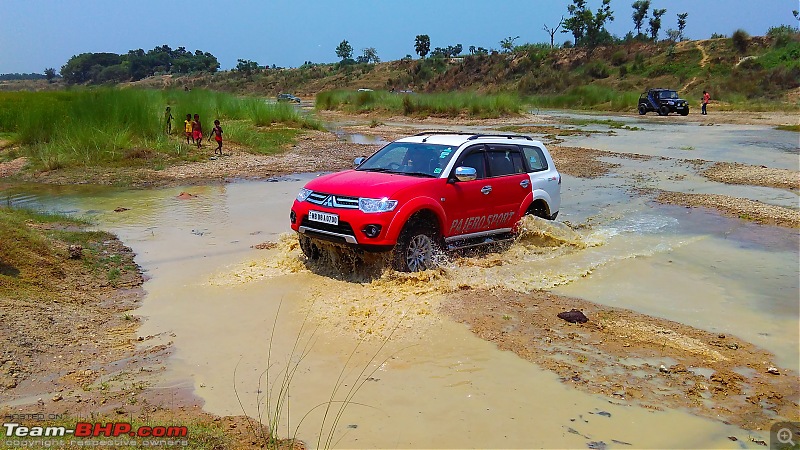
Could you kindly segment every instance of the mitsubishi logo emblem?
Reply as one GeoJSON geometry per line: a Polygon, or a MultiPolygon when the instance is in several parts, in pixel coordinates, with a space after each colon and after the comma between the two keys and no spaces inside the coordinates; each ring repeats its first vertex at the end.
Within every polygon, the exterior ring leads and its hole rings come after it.
{"type": "Polygon", "coordinates": [[[329,207],[333,207],[333,198],[335,198],[331,195],[332,196],[328,196],[322,203],[323,206],[329,207]]]}

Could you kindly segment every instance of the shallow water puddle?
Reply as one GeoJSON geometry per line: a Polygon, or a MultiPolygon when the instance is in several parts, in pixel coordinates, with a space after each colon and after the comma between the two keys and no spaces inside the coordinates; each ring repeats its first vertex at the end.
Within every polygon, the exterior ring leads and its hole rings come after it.
{"type": "MultiPolygon", "coordinates": [[[[162,383],[191,386],[211,413],[270,417],[287,370],[291,370],[288,409],[277,415],[280,436],[296,435],[313,447],[327,443],[341,448],[572,447],[588,446],[696,448],[754,446],[746,436],[761,435],[674,410],[653,411],[576,390],[547,371],[474,336],[466,327],[441,317],[436,308],[449,293],[468,288],[509,289],[520,292],[543,289],[651,314],[716,332],[734,334],[774,352],[784,367],[798,367],[798,336],[785,330],[798,330],[797,231],[755,226],[699,211],[653,205],[646,197],[629,197],[629,189],[636,187],[627,174],[650,163],[626,162],[614,176],[586,181],[564,176],[563,210],[556,224],[529,219],[524,235],[506,251],[479,255],[446,257],[442,269],[414,275],[368,270],[354,278],[323,266],[306,264],[288,227],[288,207],[302,184],[313,175],[288,177],[279,182],[243,182],[224,185],[131,191],[63,189],[33,194],[23,187],[0,193],[10,203],[90,215],[132,247],[148,276],[144,305],[134,313],[146,318],[139,334],[157,336],[147,344],[172,342],[175,350],[162,383]],[[268,241],[278,244],[261,251],[251,247],[268,241]],[[337,421],[341,402],[349,403],[337,421]],[[333,399],[331,409],[318,406],[333,399]]],[[[675,181],[660,173],[651,180],[655,187],[675,181]]]]}

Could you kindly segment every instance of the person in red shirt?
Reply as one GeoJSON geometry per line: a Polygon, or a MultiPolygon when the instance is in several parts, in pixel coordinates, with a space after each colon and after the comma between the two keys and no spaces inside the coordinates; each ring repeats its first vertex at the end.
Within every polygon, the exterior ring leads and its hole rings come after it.
{"type": "Polygon", "coordinates": [[[217,147],[214,151],[216,156],[218,150],[221,157],[223,155],[222,146],[222,137],[223,131],[220,125],[220,121],[215,119],[214,124],[214,128],[212,129],[212,133],[216,142],[217,142],[217,147]]]}
{"type": "Polygon", "coordinates": [[[703,93],[702,102],[701,114],[703,115],[707,115],[707,106],[710,101],[710,94],[706,91],[704,89],[703,93]]]}
{"type": "Polygon", "coordinates": [[[203,136],[202,131],[202,125],[198,114],[194,114],[194,119],[192,123],[192,128],[193,138],[196,143],[198,149],[199,147],[200,149],[203,136]]]}

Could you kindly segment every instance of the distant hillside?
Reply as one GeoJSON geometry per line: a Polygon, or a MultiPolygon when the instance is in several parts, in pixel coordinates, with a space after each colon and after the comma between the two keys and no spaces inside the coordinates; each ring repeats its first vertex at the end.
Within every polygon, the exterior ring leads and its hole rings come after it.
{"type": "MultiPolygon", "coordinates": [[[[410,90],[416,92],[472,91],[482,93],[508,92],[531,97],[572,95],[579,104],[563,105],[567,107],[580,107],[580,95],[587,87],[610,95],[625,94],[629,97],[649,87],[667,87],[676,89],[684,98],[699,99],[703,90],[708,90],[716,101],[746,105],[752,101],[787,102],[794,108],[800,107],[800,33],[790,27],[780,27],[763,37],[722,38],[674,43],[631,42],[595,48],[591,53],[585,48],[552,48],[543,44],[531,44],[517,47],[511,52],[446,58],[408,59],[372,64],[309,64],[293,69],[260,68],[248,73],[235,70],[213,73],[159,75],[123,85],[157,88],[197,89],[202,88],[234,93],[270,96],[286,91],[302,96],[313,96],[319,92],[339,89],[410,90]]],[[[621,109],[630,105],[616,105],[621,109]]],[[[0,89],[9,89],[4,83],[0,89]]]]}

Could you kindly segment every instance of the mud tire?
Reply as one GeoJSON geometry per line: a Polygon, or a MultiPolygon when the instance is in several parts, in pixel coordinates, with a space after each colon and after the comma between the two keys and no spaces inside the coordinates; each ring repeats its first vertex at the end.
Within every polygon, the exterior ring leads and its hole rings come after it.
{"type": "Polygon", "coordinates": [[[437,231],[434,226],[424,223],[408,224],[401,233],[392,254],[392,265],[395,270],[405,272],[416,272],[431,269],[436,267],[436,256],[441,250],[440,239],[437,231]]]}
{"type": "Polygon", "coordinates": [[[546,209],[540,206],[531,204],[526,211],[525,215],[530,215],[544,219],[549,220],[554,220],[554,217],[551,216],[546,209]]]}
{"type": "Polygon", "coordinates": [[[668,106],[664,105],[662,105],[659,109],[659,115],[663,116],[667,116],[668,115],[670,111],[668,106]]]}
{"type": "Polygon", "coordinates": [[[638,111],[639,115],[645,115],[647,112],[647,108],[644,104],[640,104],[638,107],[638,111]]]}
{"type": "Polygon", "coordinates": [[[310,260],[318,260],[321,255],[321,251],[319,247],[315,245],[311,239],[307,236],[299,235],[299,245],[301,250],[306,257],[310,260]]]}
{"type": "Polygon", "coordinates": [[[684,116],[688,116],[689,112],[688,109],[686,110],[681,112],[681,115],[684,116]]]}

